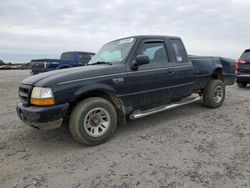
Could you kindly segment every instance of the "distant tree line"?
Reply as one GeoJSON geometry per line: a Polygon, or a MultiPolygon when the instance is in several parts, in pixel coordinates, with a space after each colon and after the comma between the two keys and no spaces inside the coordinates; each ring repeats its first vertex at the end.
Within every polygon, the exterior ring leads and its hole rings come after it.
{"type": "Polygon", "coordinates": [[[11,62],[7,63],[3,62],[5,61],[0,60],[0,65],[12,65],[12,63],[11,62]]]}

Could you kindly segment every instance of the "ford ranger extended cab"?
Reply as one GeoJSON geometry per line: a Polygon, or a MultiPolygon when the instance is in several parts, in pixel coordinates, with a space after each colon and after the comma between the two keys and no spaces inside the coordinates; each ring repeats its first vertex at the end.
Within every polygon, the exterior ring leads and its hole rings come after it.
{"type": "Polygon", "coordinates": [[[86,65],[90,60],[94,54],[95,53],[89,52],[83,52],[77,51],[73,51],[71,52],[66,52],[62,53],[60,59],[37,59],[31,60],[30,64],[31,72],[32,74],[36,74],[49,71],[74,67],[86,65]]]}
{"type": "Polygon", "coordinates": [[[186,104],[203,99],[205,106],[212,108],[216,108],[222,105],[225,98],[225,85],[233,84],[235,79],[234,70],[235,63],[233,60],[217,57],[212,57],[188,56],[182,41],[179,37],[157,36],[134,36],[113,41],[104,45],[90,61],[87,66],[44,73],[29,77],[22,81],[19,90],[20,101],[17,104],[17,113],[21,120],[33,127],[41,129],[59,128],[64,120],[68,120],[71,133],[78,142],[89,145],[95,145],[100,144],[108,140],[114,132],[118,124],[122,124],[126,123],[126,118],[135,119],[139,118],[186,104]]]}

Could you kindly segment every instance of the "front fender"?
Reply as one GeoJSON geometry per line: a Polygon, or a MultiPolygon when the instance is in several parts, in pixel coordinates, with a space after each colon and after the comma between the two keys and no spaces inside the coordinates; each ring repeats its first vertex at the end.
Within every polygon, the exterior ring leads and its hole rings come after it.
{"type": "Polygon", "coordinates": [[[70,99],[70,102],[73,102],[74,101],[81,96],[85,95],[86,94],[93,92],[98,92],[98,91],[102,92],[111,93],[115,94],[116,92],[116,90],[110,86],[106,84],[100,83],[96,83],[98,84],[89,85],[85,85],[79,89],[74,93],[70,99]]]}

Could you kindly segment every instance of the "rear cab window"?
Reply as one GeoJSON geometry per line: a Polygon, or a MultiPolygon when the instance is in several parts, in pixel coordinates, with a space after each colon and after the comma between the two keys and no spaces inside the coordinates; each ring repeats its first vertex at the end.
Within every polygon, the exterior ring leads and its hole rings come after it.
{"type": "Polygon", "coordinates": [[[184,46],[181,40],[177,39],[171,39],[170,42],[174,51],[174,54],[177,62],[180,63],[188,62],[188,57],[184,46]]]}

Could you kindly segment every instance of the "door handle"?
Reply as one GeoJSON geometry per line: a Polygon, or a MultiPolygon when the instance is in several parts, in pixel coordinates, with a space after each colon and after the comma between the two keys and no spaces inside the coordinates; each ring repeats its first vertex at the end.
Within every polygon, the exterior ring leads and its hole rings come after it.
{"type": "Polygon", "coordinates": [[[175,73],[173,69],[168,69],[168,73],[170,74],[174,74],[175,73]]]}

